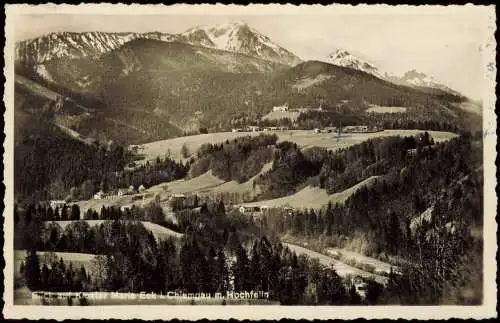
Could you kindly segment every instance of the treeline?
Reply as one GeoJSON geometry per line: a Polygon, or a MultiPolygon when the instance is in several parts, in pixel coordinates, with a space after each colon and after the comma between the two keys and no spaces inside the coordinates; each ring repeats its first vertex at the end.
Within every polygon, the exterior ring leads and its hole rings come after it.
{"type": "Polygon", "coordinates": [[[232,118],[230,122],[230,127],[226,130],[230,130],[233,128],[244,128],[248,126],[271,127],[277,127],[277,126],[289,128],[297,128],[295,123],[289,118],[271,119],[262,119],[262,115],[260,113],[253,117],[247,116],[245,112],[239,115],[232,118]]]}
{"type": "Polygon", "coordinates": [[[89,209],[82,215],[78,206],[74,203],[71,207],[65,206],[53,209],[50,207],[29,205],[23,209],[14,205],[14,249],[30,249],[66,252],[95,253],[102,253],[110,250],[100,248],[105,245],[109,245],[114,238],[107,228],[114,221],[123,221],[131,225],[141,225],[138,221],[152,222],[178,232],[182,230],[179,226],[170,221],[166,220],[162,209],[156,201],[144,207],[133,206],[123,210],[117,207],[102,207],[99,214],[96,210],[89,209]],[[85,220],[109,220],[102,226],[90,226],[85,220]],[[63,229],[56,221],[73,221],[63,229]]]}
{"type": "Polygon", "coordinates": [[[298,129],[308,129],[321,128],[329,126],[341,127],[353,125],[362,125],[377,126],[386,129],[423,129],[437,131],[442,131],[457,132],[463,129],[463,127],[459,127],[456,122],[449,122],[445,119],[439,120],[431,118],[425,119],[418,117],[411,117],[404,113],[400,114],[396,113],[372,113],[366,114],[362,111],[349,109],[340,107],[333,110],[320,112],[318,111],[312,111],[300,114],[296,123],[298,129]]]}
{"type": "Polygon", "coordinates": [[[359,111],[354,111],[350,109],[346,108],[338,108],[333,110],[318,112],[320,111],[311,111],[300,114],[296,121],[298,129],[308,129],[321,128],[329,126],[341,127],[351,125],[369,125],[368,121],[366,117],[359,113],[359,111]]]}
{"type": "Polygon", "coordinates": [[[101,187],[105,192],[111,190],[116,190],[120,188],[127,188],[132,185],[136,190],[142,185],[147,188],[158,184],[184,178],[187,174],[190,167],[189,163],[185,164],[176,161],[168,157],[163,158],[158,157],[153,161],[147,161],[145,165],[136,166],[131,170],[125,170],[105,174],[101,183],[101,187]]]}
{"type": "Polygon", "coordinates": [[[249,136],[239,138],[219,144],[205,144],[201,146],[197,153],[197,158],[191,165],[190,175],[194,177],[201,175],[210,169],[215,176],[226,181],[234,180],[241,183],[246,181],[260,172],[264,164],[272,160],[273,147],[276,143],[278,138],[275,134],[271,135],[259,134],[261,135],[253,137],[249,136]]]}

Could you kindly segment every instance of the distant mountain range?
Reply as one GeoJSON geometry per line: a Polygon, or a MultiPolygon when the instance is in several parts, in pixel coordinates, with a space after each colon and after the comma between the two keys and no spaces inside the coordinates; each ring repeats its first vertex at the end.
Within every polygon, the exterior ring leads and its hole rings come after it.
{"type": "Polygon", "coordinates": [[[461,95],[461,94],[453,90],[441,82],[432,77],[420,72],[413,70],[407,71],[403,76],[398,76],[378,68],[375,64],[353,54],[344,49],[337,49],[337,50],[328,55],[324,61],[335,65],[356,69],[373,75],[379,78],[396,84],[419,88],[426,88],[439,90],[456,95],[461,95]]]}
{"type": "MultiPolygon", "coordinates": [[[[50,80],[44,65],[54,59],[81,58],[97,58],[135,39],[146,39],[159,40],[165,42],[179,42],[195,46],[228,51],[291,66],[296,65],[303,61],[296,55],[279,45],[268,37],[241,21],[233,21],[228,23],[202,27],[195,27],[178,34],[156,32],[140,33],[116,33],[94,32],[73,33],[69,32],[53,33],[33,39],[20,42],[16,44],[16,61],[26,63],[35,64],[38,74],[50,80]]],[[[396,84],[414,87],[436,89],[456,95],[460,94],[441,82],[423,73],[412,70],[407,72],[402,76],[396,76],[390,73],[382,71],[373,63],[359,57],[343,49],[337,49],[325,58],[320,60],[336,65],[356,69],[373,75],[384,80],[392,82],[396,84]]]]}
{"type": "Polygon", "coordinates": [[[98,57],[135,39],[147,39],[160,40],[166,42],[180,42],[196,46],[200,46],[243,54],[288,65],[294,65],[300,62],[300,58],[275,43],[266,36],[242,22],[236,21],[230,23],[204,27],[196,27],[179,34],[173,34],[156,32],[140,33],[116,33],[94,32],[73,33],[67,32],[53,33],[37,38],[21,42],[16,44],[16,60],[29,62],[37,64],[43,64],[58,58],[67,58],[98,57]]]}
{"type": "MultiPolygon", "coordinates": [[[[408,107],[404,119],[463,124],[465,111],[461,104],[466,98],[444,87],[434,79],[413,71],[400,78],[396,78],[378,69],[375,64],[359,58],[344,50],[339,50],[320,61],[304,61],[246,24],[238,21],[226,24],[193,28],[179,34],[152,33],[109,33],[97,32],[75,33],[55,33],[18,43],[16,49],[16,108],[21,114],[52,110],[51,106],[58,104],[51,93],[58,93],[75,104],[76,111],[86,108],[85,113],[68,115],[58,108],[54,117],[60,126],[73,129],[85,136],[138,143],[163,139],[204,127],[214,131],[227,130],[232,120],[243,116],[255,120],[268,113],[273,106],[288,102],[292,108],[316,106],[321,102],[326,107],[344,106],[342,112],[361,120],[367,119],[366,111],[370,105],[408,107]]],[[[467,106],[467,111],[475,111],[475,106],[467,106]]],[[[379,116],[381,120],[397,116],[379,116]]]]}

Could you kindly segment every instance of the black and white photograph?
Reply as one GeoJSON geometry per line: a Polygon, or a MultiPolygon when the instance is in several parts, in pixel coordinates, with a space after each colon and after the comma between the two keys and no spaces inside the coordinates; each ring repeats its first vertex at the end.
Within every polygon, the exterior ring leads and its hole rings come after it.
{"type": "Polygon", "coordinates": [[[496,317],[496,212],[495,17],[495,6],[281,5],[50,5],[6,5],[5,89],[4,198],[5,317],[10,318],[207,318],[479,318],[496,317]]]}

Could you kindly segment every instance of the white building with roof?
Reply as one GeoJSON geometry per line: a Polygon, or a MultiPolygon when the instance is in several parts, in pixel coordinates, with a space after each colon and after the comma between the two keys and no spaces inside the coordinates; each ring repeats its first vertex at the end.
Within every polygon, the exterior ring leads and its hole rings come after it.
{"type": "Polygon", "coordinates": [[[289,111],[289,108],[287,103],[285,103],[285,104],[281,106],[277,106],[273,107],[273,112],[278,112],[276,111],[282,112],[289,111]]]}

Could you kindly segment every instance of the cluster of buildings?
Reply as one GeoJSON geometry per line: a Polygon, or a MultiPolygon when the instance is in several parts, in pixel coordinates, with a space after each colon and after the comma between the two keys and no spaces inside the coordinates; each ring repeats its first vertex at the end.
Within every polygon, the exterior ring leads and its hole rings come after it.
{"type": "Polygon", "coordinates": [[[263,131],[267,132],[272,131],[285,131],[289,129],[290,128],[282,126],[280,127],[276,126],[270,127],[263,127],[255,126],[251,125],[253,126],[248,126],[244,128],[234,128],[233,127],[232,132],[259,132],[263,131]]]}
{"type": "Polygon", "coordinates": [[[277,106],[273,107],[273,112],[284,112],[289,111],[289,108],[287,103],[285,103],[285,104],[281,106],[277,106]]]}
{"type": "MultiPolygon", "coordinates": [[[[239,212],[244,215],[250,215],[256,217],[258,217],[262,215],[266,212],[270,210],[270,207],[265,205],[242,205],[238,207],[239,212]]],[[[288,206],[285,206],[281,207],[274,207],[275,209],[277,208],[282,210],[288,215],[293,215],[296,210],[296,209],[288,206]]]]}
{"type": "Polygon", "coordinates": [[[63,206],[69,204],[64,200],[52,200],[48,202],[50,203],[49,204],[52,209],[58,208],[62,208],[63,206]]]}
{"type": "Polygon", "coordinates": [[[111,198],[118,196],[131,195],[144,192],[147,189],[141,184],[137,190],[135,189],[133,185],[132,185],[128,188],[121,188],[116,191],[108,193],[106,193],[102,190],[101,190],[94,194],[93,198],[98,200],[102,199],[111,198]]]}
{"type": "Polygon", "coordinates": [[[314,134],[315,133],[329,133],[333,132],[352,133],[369,133],[383,131],[383,128],[382,128],[375,126],[361,125],[358,125],[354,126],[347,126],[339,128],[337,127],[326,127],[322,129],[318,128],[313,129],[314,134]]]}
{"type": "Polygon", "coordinates": [[[339,129],[336,127],[326,127],[322,129],[318,128],[313,129],[313,132],[316,133],[327,133],[338,132],[339,129]]]}

